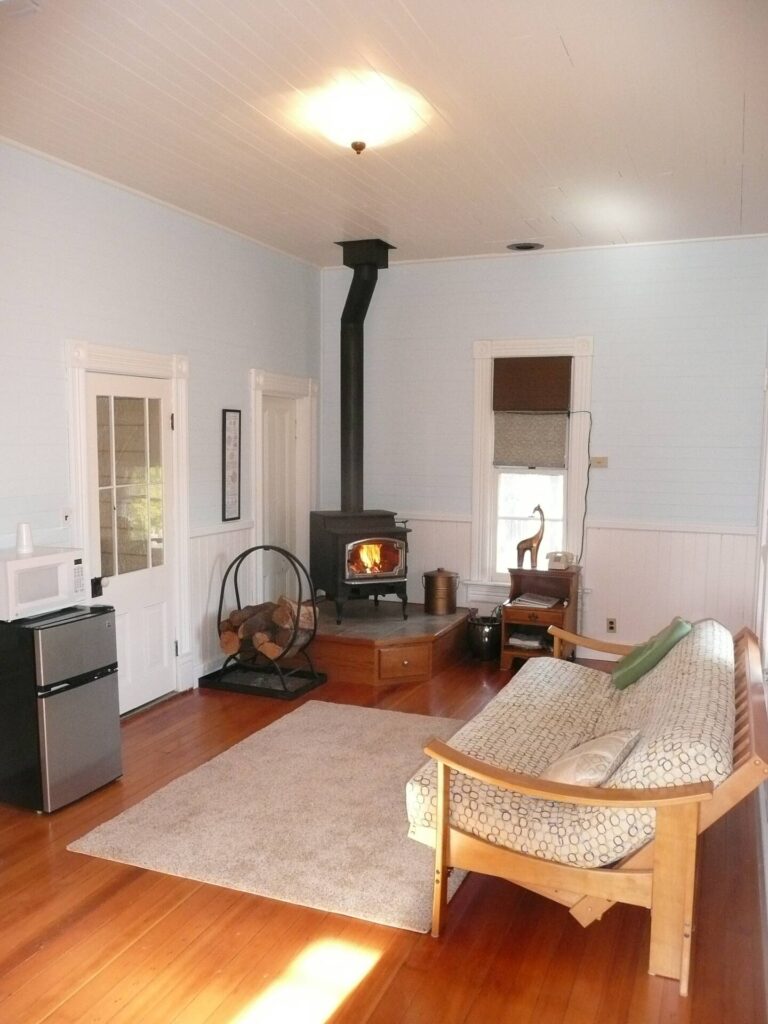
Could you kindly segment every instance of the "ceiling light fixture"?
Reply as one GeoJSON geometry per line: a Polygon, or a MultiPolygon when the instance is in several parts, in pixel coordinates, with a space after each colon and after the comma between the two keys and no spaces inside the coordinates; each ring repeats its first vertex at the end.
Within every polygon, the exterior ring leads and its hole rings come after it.
{"type": "Polygon", "coordinates": [[[507,244],[507,249],[513,251],[531,251],[543,249],[543,243],[524,241],[507,244]]]}
{"type": "Polygon", "coordinates": [[[367,148],[388,145],[408,137],[423,129],[430,120],[432,110],[426,100],[416,91],[389,77],[372,71],[339,72],[329,84],[303,93],[297,103],[294,116],[303,127],[318,132],[331,141],[346,148],[350,146],[358,156],[367,148]]]}

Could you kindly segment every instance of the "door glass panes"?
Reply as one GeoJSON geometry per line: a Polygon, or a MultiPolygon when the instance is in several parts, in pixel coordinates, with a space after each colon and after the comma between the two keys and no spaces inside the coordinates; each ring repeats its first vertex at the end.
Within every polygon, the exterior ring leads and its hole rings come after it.
{"type": "MultiPolygon", "coordinates": [[[[506,575],[508,568],[517,566],[517,544],[522,540],[532,536],[537,532],[540,522],[538,513],[533,514],[533,510],[538,504],[545,515],[545,529],[539,548],[537,568],[546,568],[546,553],[563,549],[565,494],[565,472],[516,469],[500,470],[497,475],[497,519],[495,573],[506,575]]],[[[525,568],[531,564],[526,556],[525,568]]]]}
{"type": "Polygon", "coordinates": [[[159,399],[148,399],[148,413],[149,515],[150,547],[150,566],[163,565],[164,557],[163,510],[162,445],[161,440],[161,412],[159,399]]]}
{"type": "Polygon", "coordinates": [[[100,395],[97,399],[97,433],[98,455],[98,483],[100,488],[112,486],[112,438],[111,405],[109,397],[100,395]]]}
{"type": "Polygon", "coordinates": [[[115,575],[114,562],[114,547],[113,502],[112,491],[110,487],[100,488],[99,495],[100,549],[101,553],[101,574],[106,577],[115,575]]]}
{"type": "Polygon", "coordinates": [[[163,491],[160,399],[97,396],[97,441],[99,465],[99,515],[102,576],[119,575],[163,564],[163,491]]]}

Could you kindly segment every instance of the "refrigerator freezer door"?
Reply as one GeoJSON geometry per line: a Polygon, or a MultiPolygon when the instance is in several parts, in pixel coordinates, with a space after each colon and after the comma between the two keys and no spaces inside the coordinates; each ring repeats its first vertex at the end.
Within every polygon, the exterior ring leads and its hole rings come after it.
{"type": "Polygon", "coordinates": [[[53,811],[93,791],[120,776],[122,771],[118,691],[118,678],[116,672],[86,684],[37,699],[43,802],[43,811],[53,811]]]}
{"type": "Polygon", "coordinates": [[[110,612],[106,614],[84,614],[76,619],[68,620],[63,617],[59,623],[42,628],[34,628],[37,687],[46,687],[113,664],[117,661],[114,614],[110,612]]]}

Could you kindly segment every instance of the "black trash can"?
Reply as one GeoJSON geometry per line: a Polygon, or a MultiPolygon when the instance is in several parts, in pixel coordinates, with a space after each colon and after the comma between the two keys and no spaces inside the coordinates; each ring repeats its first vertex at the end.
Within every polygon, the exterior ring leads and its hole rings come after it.
{"type": "Polygon", "coordinates": [[[501,620],[495,616],[478,616],[468,619],[468,638],[470,650],[473,657],[484,661],[500,659],[501,620]]]}

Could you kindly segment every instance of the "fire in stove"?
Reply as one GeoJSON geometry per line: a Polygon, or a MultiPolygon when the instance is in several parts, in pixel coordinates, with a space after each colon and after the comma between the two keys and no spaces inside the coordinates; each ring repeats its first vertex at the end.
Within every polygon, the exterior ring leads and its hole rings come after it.
{"type": "Polygon", "coordinates": [[[405,544],[401,539],[367,538],[346,545],[346,562],[347,572],[346,577],[349,582],[354,582],[356,578],[375,576],[394,578],[404,575],[405,544]]]}

